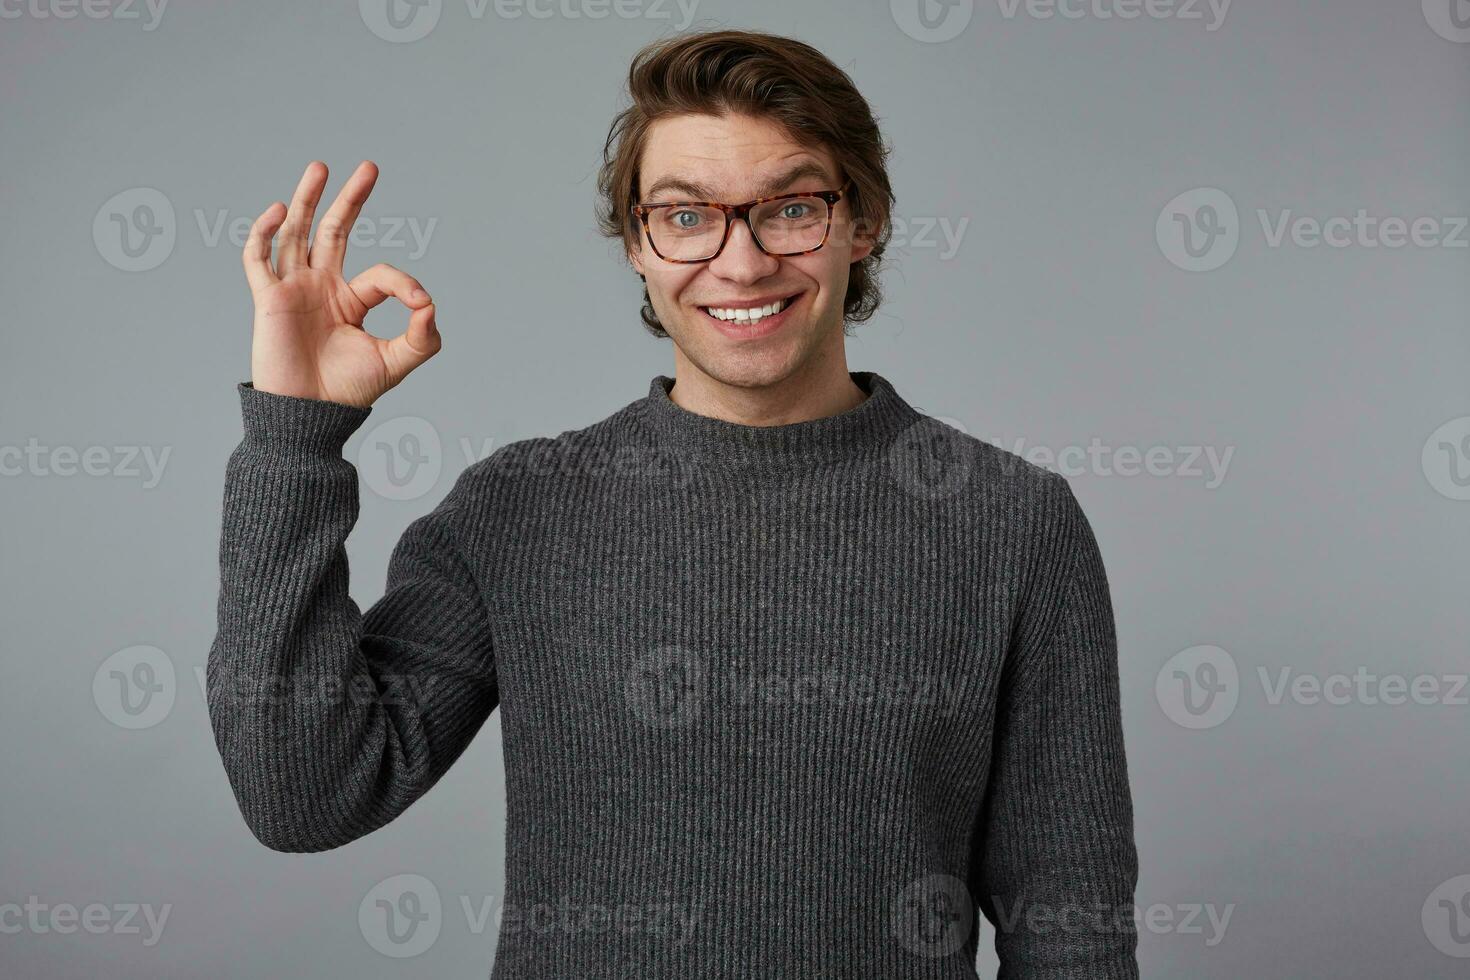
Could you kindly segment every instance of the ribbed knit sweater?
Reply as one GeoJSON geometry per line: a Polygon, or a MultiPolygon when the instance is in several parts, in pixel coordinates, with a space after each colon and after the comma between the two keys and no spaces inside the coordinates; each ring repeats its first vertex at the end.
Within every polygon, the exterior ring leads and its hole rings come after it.
{"type": "Polygon", "coordinates": [[[670,399],[671,377],[655,377],[646,395],[587,428],[509,443],[463,470],[439,505],[410,523],[391,554],[385,594],[363,613],[350,597],[345,542],[359,512],[358,474],[341,450],[372,410],[238,387],[245,435],[229,459],[224,487],[218,631],[207,662],[208,703],[217,745],[246,824],[266,847],[293,852],[337,848],[391,822],[438,781],[499,705],[507,791],[505,888],[492,980],[611,978],[973,978],[980,935],[993,933],[1003,978],[1136,978],[1136,855],[1120,713],[1116,637],[1105,570],[1089,523],[1064,478],[920,413],[877,373],[851,373],[868,398],[841,414],[792,424],[753,427],[695,414],[670,399]]]}

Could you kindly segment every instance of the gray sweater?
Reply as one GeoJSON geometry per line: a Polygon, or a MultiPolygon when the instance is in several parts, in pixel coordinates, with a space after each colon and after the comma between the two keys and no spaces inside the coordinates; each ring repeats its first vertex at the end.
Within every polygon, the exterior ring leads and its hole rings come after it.
{"type": "Polygon", "coordinates": [[[462,471],[439,506],[410,523],[390,558],[385,594],[363,613],[350,597],[345,541],[359,513],[358,475],[341,450],[372,410],[239,388],[245,435],[228,462],[224,491],[218,629],[208,660],[209,709],[217,745],[246,824],[266,847],[291,852],[334,849],[387,824],[433,786],[500,706],[507,800],[505,887],[492,980],[611,978],[973,978],[980,937],[994,935],[1003,978],[1135,978],[1137,860],[1120,712],[1115,631],[1105,571],[1092,530],[1065,479],[920,413],[877,373],[852,372],[868,399],[848,412],[795,424],[755,428],[695,414],[670,400],[671,378],[656,376],[648,394],[584,429],[510,443],[462,471]]]}

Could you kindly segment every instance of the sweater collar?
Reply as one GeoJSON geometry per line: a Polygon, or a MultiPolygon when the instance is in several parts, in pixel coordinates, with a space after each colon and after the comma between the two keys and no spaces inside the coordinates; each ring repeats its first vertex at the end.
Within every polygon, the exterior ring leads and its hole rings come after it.
{"type": "Polygon", "coordinates": [[[642,418],[659,442],[680,453],[738,467],[773,465],[810,465],[832,461],[886,447],[895,435],[922,416],[900,396],[889,381],[873,371],[851,371],[850,378],[868,396],[862,403],[835,415],[775,426],[752,426],[697,414],[675,403],[670,395],[675,379],[661,374],[653,377],[647,397],[640,402],[642,418]]]}

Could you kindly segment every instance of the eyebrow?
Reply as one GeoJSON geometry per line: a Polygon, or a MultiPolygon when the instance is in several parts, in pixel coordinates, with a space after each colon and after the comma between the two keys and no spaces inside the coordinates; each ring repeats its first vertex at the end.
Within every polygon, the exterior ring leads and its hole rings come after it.
{"type": "MultiPolygon", "coordinates": [[[[825,168],[814,161],[807,161],[798,164],[779,174],[764,181],[756,187],[756,198],[778,194],[799,180],[814,177],[830,182],[832,178],[825,168]]],[[[677,192],[700,200],[713,201],[718,199],[718,195],[709,187],[692,178],[670,173],[654,182],[646,193],[645,200],[650,200],[659,195],[670,192],[677,192]]]]}

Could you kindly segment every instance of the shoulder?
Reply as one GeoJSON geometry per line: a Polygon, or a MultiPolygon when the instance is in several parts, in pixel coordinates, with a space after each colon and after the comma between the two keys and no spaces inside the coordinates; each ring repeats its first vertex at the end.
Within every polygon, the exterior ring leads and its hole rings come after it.
{"type": "Polygon", "coordinates": [[[512,498],[529,494],[539,499],[556,495],[557,488],[573,486],[580,479],[604,473],[626,455],[631,441],[629,435],[631,407],[625,407],[602,419],[583,427],[564,430],[555,435],[530,437],[505,443],[483,458],[469,465],[461,474],[458,482],[465,484],[465,492],[484,497],[512,498]]]}
{"type": "Polygon", "coordinates": [[[1067,476],[994,445],[973,438],[969,453],[974,465],[970,485],[976,505],[985,512],[986,528],[1004,542],[1014,577],[1011,586],[1017,599],[1012,621],[1013,639],[1022,650],[1043,646],[1067,616],[1111,616],[1110,595],[1106,571],[1093,526],[1067,476]]]}
{"type": "Polygon", "coordinates": [[[961,433],[967,443],[974,470],[971,477],[982,486],[1008,491],[1021,498],[1043,506],[1057,497],[1069,495],[1071,491],[1066,478],[1058,472],[1036,463],[1017,453],[974,436],[961,433]]]}
{"type": "Polygon", "coordinates": [[[933,499],[952,498],[967,510],[983,514],[988,522],[1000,521],[1023,538],[1065,528],[1076,521],[1081,509],[1066,477],[1015,452],[954,427],[934,417],[923,415],[906,431],[889,453],[890,465],[915,494],[933,499]]]}
{"type": "Polygon", "coordinates": [[[1032,588],[1044,590],[1063,584],[1096,546],[1089,521],[1068,478],[1059,472],[926,415],[905,438],[912,446],[895,451],[895,460],[902,454],[902,478],[912,492],[933,502],[944,500],[949,506],[925,508],[929,517],[962,522],[973,529],[963,540],[1000,559],[1017,579],[1016,585],[1023,593],[1032,588]]]}

